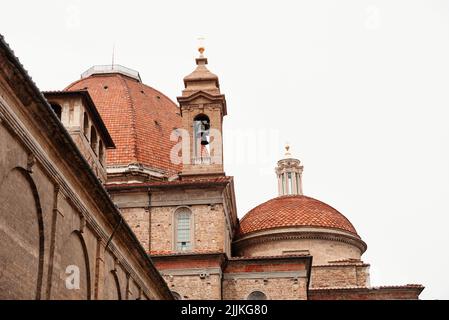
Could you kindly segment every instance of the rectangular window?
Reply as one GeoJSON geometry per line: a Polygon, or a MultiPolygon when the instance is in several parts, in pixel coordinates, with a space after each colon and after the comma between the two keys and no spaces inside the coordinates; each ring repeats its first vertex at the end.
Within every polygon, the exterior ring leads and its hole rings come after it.
{"type": "Polygon", "coordinates": [[[285,174],[282,174],[282,194],[284,195],[286,194],[285,185],[286,187],[285,180],[285,174]]]}
{"type": "Polygon", "coordinates": [[[295,173],[296,181],[297,194],[300,194],[300,188],[299,181],[300,181],[299,177],[299,173],[295,173]]]}
{"type": "Polygon", "coordinates": [[[177,214],[176,229],[176,249],[179,251],[186,251],[191,249],[191,216],[189,212],[181,212],[177,214]]]}
{"type": "Polygon", "coordinates": [[[289,172],[288,175],[288,182],[289,190],[289,194],[293,194],[293,184],[292,173],[289,172]]]}

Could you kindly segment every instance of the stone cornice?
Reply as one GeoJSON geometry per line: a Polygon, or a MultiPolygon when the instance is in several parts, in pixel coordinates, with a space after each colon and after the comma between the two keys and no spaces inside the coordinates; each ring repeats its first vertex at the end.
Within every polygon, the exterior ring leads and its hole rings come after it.
{"type": "Polygon", "coordinates": [[[425,288],[423,285],[400,285],[396,286],[388,286],[366,287],[362,286],[340,287],[336,287],[316,288],[312,288],[308,289],[312,292],[316,292],[339,291],[348,291],[352,293],[357,292],[367,292],[371,291],[375,292],[382,291],[397,291],[404,290],[417,291],[419,295],[425,288]]]}
{"type": "Polygon", "coordinates": [[[165,171],[160,169],[156,168],[149,167],[140,163],[133,163],[135,164],[121,165],[107,165],[106,169],[109,176],[113,176],[118,175],[120,176],[124,174],[135,175],[142,175],[154,177],[159,178],[165,178],[165,171]]]}
{"type": "Polygon", "coordinates": [[[224,273],[223,279],[225,280],[251,279],[261,279],[268,280],[278,278],[303,278],[307,277],[307,270],[301,270],[299,271],[283,271],[261,272],[240,272],[234,273],[232,272],[228,273],[224,273]]]}
{"type": "Polygon", "coordinates": [[[222,276],[222,269],[218,267],[207,267],[203,268],[194,268],[172,269],[165,269],[161,270],[161,274],[164,276],[194,276],[207,277],[211,275],[217,275],[222,276]]]}
{"type": "Polygon", "coordinates": [[[366,251],[367,247],[366,243],[362,240],[358,238],[345,234],[341,233],[334,233],[330,231],[305,231],[297,230],[299,231],[294,231],[274,233],[269,233],[251,237],[252,238],[242,238],[232,244],[238,248],[241,248],[249,245],[270,242],[284,240],[314,239],[336,241],[346,243],[358,247],[362,253],[366,251]]]}
{"type": "Polygon", "coordinates": [[[187,252],[173,253],[149,254],[153,260],[177,260],[180,258],[183,260],[187,258],[192,260],[196,259],[200,260],[207,259],[212,259],[216,258],[222,261],[224,261],[226,257],[224,253],[220,251],[209,252],[205,252],[196,251],[192,252],[187,252]]]}
{"type": "Polygon", "coordinates": [[[182,111],[182,106],[187,105],[193,101],[199,98],[203,98],[211,102],[215,102],[221,104],[223,109],[223,116],[227,115],[227,109],[225,95],[223,94],[210,94],[204,91],[197,91],[192,94],[188,96],[183,96],[177,97],[177,99],[181,107],[181,113],[182,111]]]}

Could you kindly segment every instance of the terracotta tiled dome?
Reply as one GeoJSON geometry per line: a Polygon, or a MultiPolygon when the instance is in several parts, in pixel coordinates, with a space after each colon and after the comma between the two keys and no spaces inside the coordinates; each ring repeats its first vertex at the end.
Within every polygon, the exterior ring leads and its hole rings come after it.
{"type": "Polygon", "coordinates": [[[334,208],[318,200],[302,195],[297,195],[293,196],[283,196],[272,199],[254,208],[245,215],[240,222],[240,235],[242,236],[246,234],[258,231],[276,228],[291,227],[318,227],[335,229],[339,229],[353,234],[358,237],[357,233],[350,221],[334,208]]]}
{"type": "Polygon", "coordinates": [[[116,149],[107,150],[107,165],[126,165],[138,163],[150,168],[162,170],[167,175],[175,174],[182,170],[180,165],[173,164],[170,160],[170,150],[176,142],[170,141],[170,135],[174,129],[181,127],[181,119],[177,105],[162,93],[144,84],[138,79],[119,73],[106,73],[104,74],[93,74],[73,83],[66,88],[66,90],[87,90],[91,96],[116,145],[116,149]]]}

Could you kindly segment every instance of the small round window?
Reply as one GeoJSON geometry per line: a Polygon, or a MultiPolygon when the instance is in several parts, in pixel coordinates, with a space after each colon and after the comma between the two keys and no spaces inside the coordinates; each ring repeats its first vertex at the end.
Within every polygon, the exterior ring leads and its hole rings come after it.
{"type": "Polygon", "coordinates": [[[259,291],[254,291],[248,295],[247,300],[267,300],[267,297],[263,292],[259,291]]]}

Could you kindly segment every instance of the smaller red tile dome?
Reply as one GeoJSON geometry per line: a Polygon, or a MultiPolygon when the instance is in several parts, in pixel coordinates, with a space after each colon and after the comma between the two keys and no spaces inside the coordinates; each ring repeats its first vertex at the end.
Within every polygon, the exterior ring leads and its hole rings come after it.
{"type": "Polygon", "coordinates": [[[240,237],[250,233],[263,230],[288,227],[315,227],[337,229],[351,233],[359,238],[355,229],[348,219],[334,208],[318,200],[302,195],[291,195],[287,196],[283,196],[272,199],[256,207],[247,213],[240,221],[240,237]]]}

